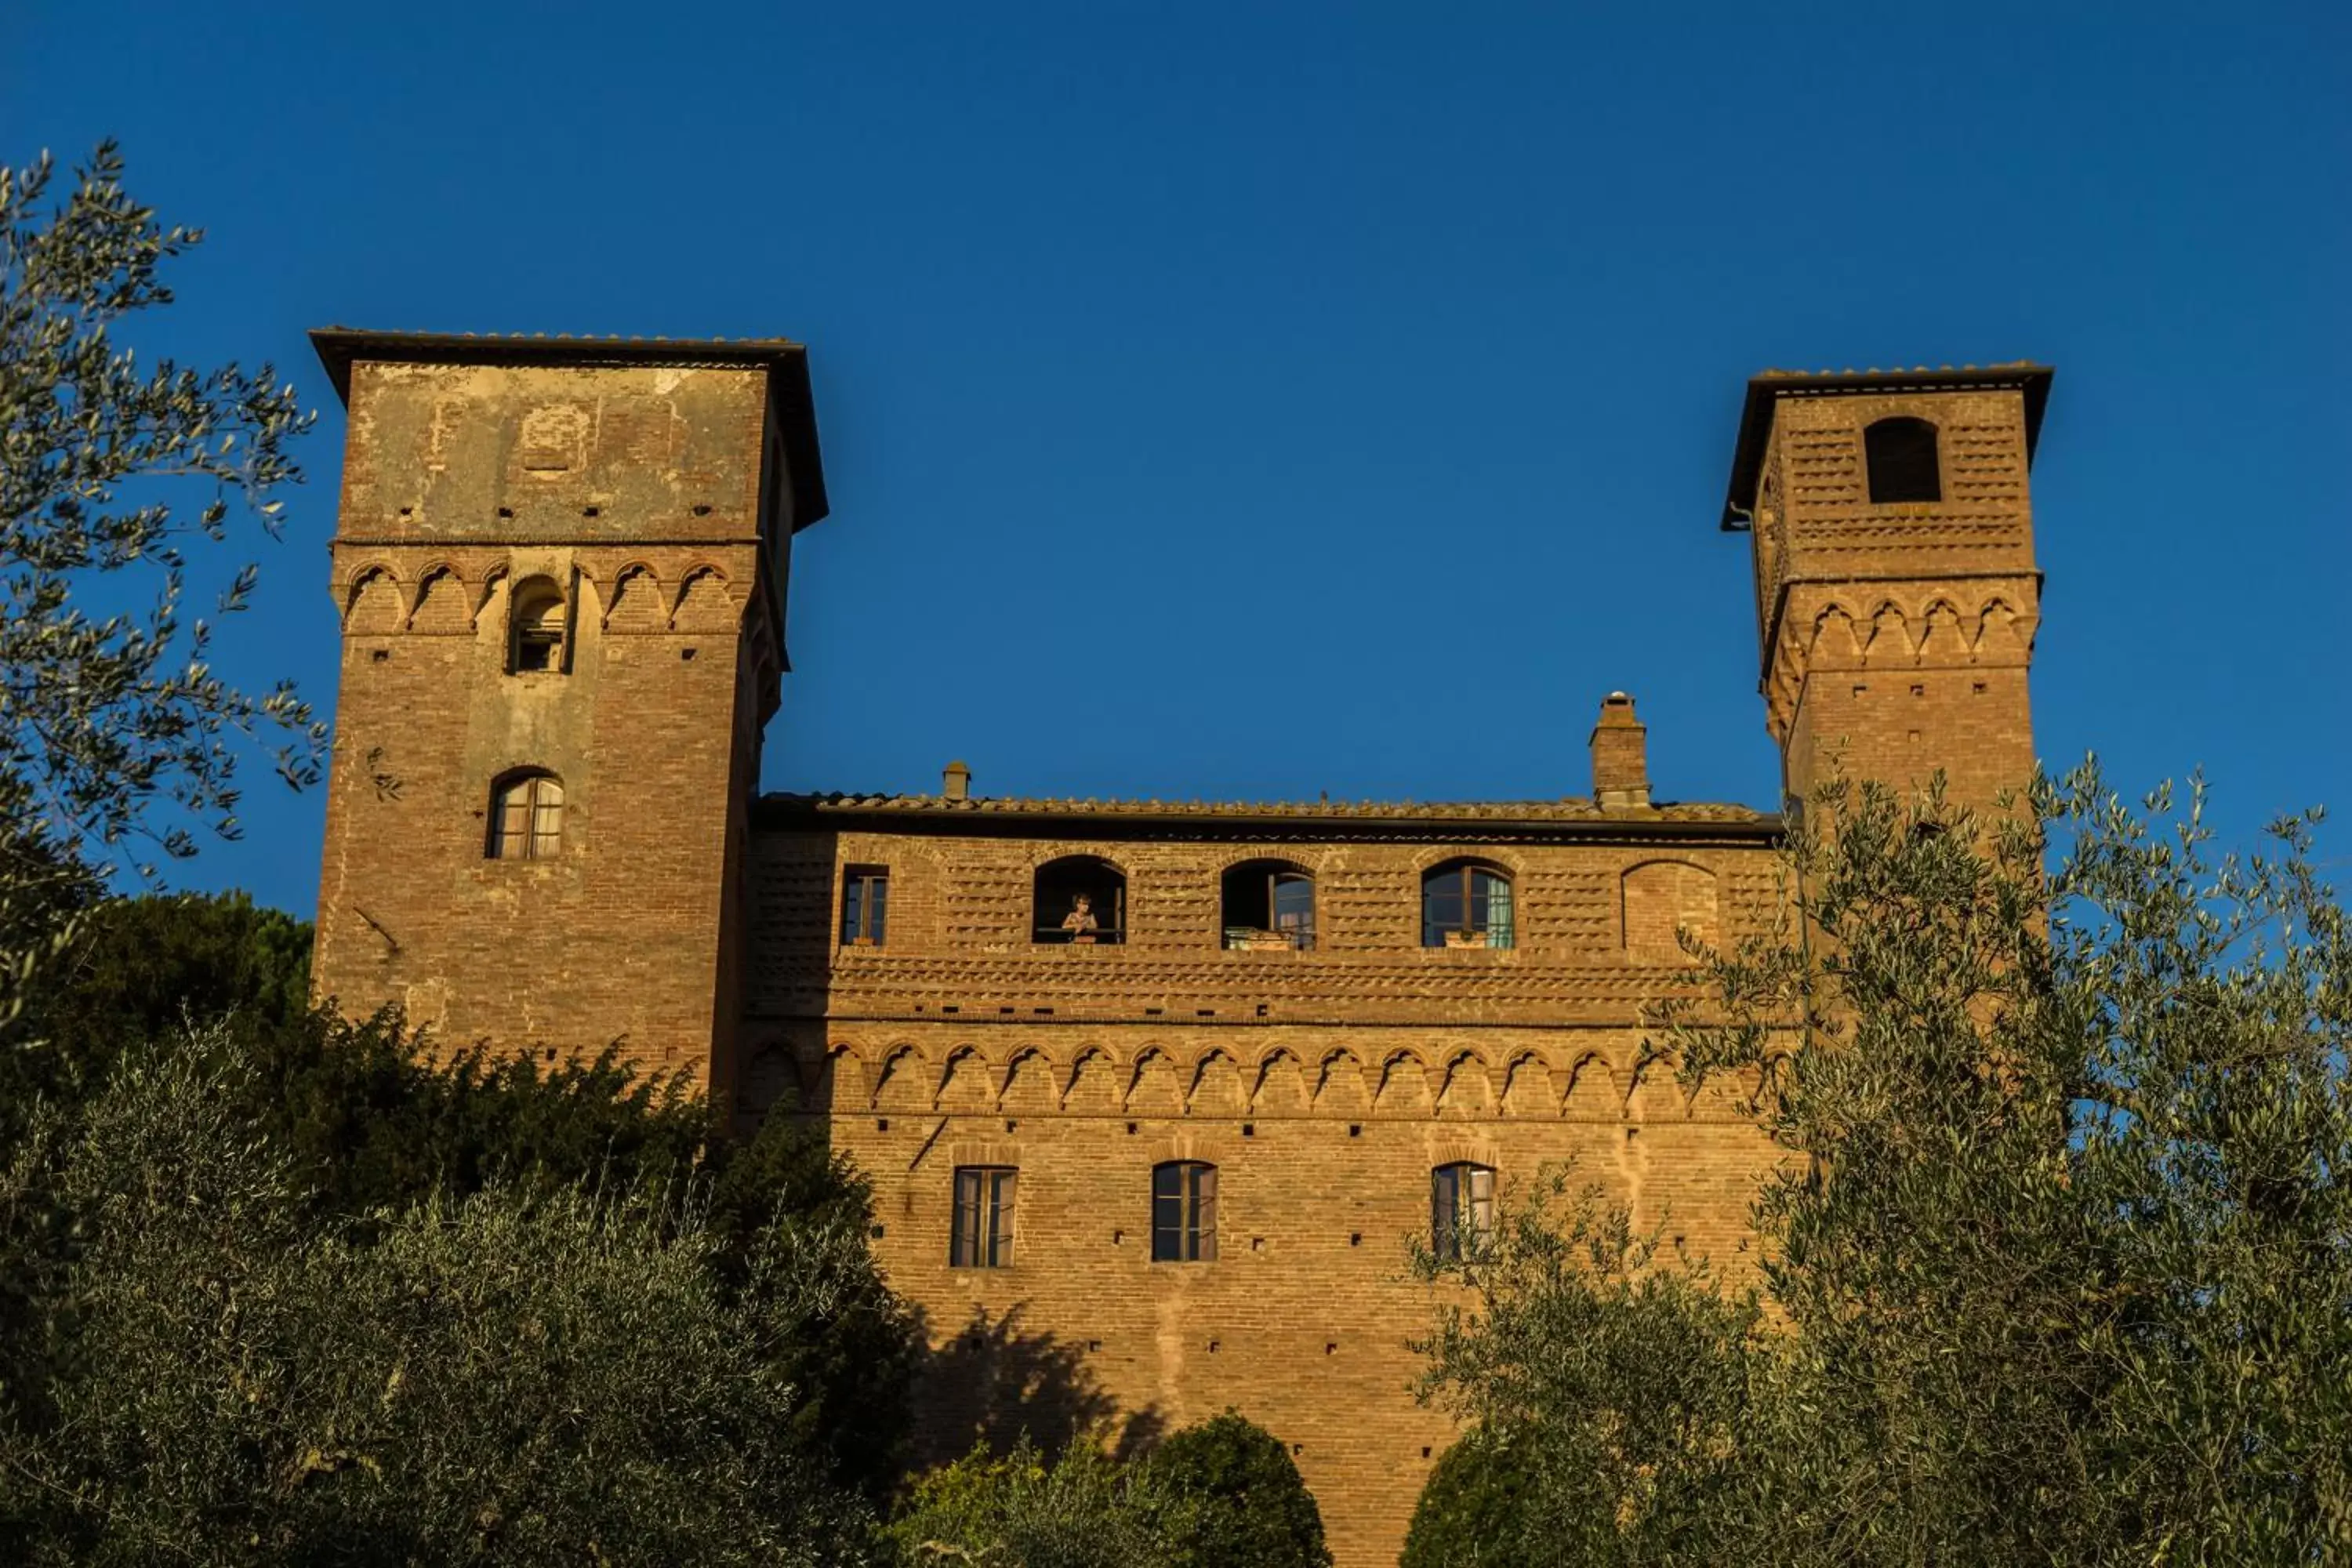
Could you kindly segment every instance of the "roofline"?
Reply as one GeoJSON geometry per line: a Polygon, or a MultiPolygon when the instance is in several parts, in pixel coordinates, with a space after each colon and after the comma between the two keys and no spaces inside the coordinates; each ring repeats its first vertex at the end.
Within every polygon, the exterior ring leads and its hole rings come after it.
{"type": "Polygon", "coordinates": [[[1772,405],[1780,398],[1989,388],[2018,390],[2024,398],[2027,465],[2032,465],[2054,367],[2021,361],[1996,365],[1809,373],[1767,371],[1748,379],[1720,528],[1728,532],[1747,530],[1749,505],[1755,495],[1770,426],[1772,405]]]}
{"type": "Polygon", "coordinates": [[[1578,818],[1468,817],[1418,815],[1407,810],[1387,815],[1240,813],[1213,814],[1193,810],[1097,812],[1034,807],[976,808],[976,803],[871,806],[803,795],[771,794],[756,799],[752,825],[762,830],[814,829],[853,823],[862,831],[1003,837],[1286,841],[1406,837],[1441,843],[1502,837],[1588,842],[1713,841],[1769,847],[1779,844],[1786,831],[1780,815],[1759,813],[1745,819],[1690,820],[1643,813],[1578,818]]]}
{"type": "Polygon", "coordinates": [[[772,409],[785,444],[794,494],[794,532],[821,520],[829,512],[804,345],[790,339],[691,339],[487,334],[375,331],[336,326],[313,330],[308,334],[340,400],[348,407],[352,366],[362,361],[416,363],[583,366],[641,366],[765,368],[769,373],[772,409]]]}

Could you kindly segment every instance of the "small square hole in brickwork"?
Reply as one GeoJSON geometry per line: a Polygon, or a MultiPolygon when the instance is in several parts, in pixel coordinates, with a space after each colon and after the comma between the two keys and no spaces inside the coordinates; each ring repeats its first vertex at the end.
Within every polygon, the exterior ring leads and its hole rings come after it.
{"type": "Polygon", "coordinates": [[[1921,739],[1921,731],[1915,730],[1906,732],[1908,742],[1917,743],[1921,739]]]}
{"type": "Polygon", "coordinates": [[[1039,1016],[1052,1016],[1055,1010],[1052,1007],[1048,1006],[1033,1007],[1033,1014],[1039,1016]]]}
{"type": "Polygon", "coordinates": [[[1145,1015],[1150,1016],[1162,1016],[1163,1008],[1157,1006],[1147,1006],[1144,1010],[1145,1015]]]}
{"type": "Polygon", "coordinates": [[[691,661],[695,659],[698,650],[693,647],[685,647],[680,650],[680,656],[681,661],[691,661]]]}
{"type": "Polygon", "coordinates": [[[1123,1230],[1115,1229],[1112,1237],[1114,1245],[1123,1244],[1123,1230]]]}
{"type": "Polygon", "coordinates": [[[1324,1353],[1328,1356],[1335,1354],[1338,1348],[1336,1342],[1327,1342],[1324,1353]]]}
{"type": "Polygon", "coordinates": [[[1979,696],[1986,694],[1988,689],[1987,683],[1979,681],[1973,683],[1972,689],[1973,694],[1979,696]]]}
{"type": "Polygon", "coordinates": [[[1361,1124],[1349,1124],[1347,1134],[1351,1138],[1358,1138],[1361,1136],[1362,1129],[1361,1124]]]}
{"type": "Polygon", "coordinates": [[[544,1050],[544,1059],[549,1062],[554,1062],[557,1058],[557,1050],[552,1047],[549,1047],[544,1050]]]}
{"type": "Polygon", "coordinates": [[[1213,1017],[1216,1016],[1215,1009],[1204,1008],[1196,1010],[1196,1016],[1202,1017],[1213,1017]]]}
{"type": "Polygon", "coordinates": [[[887,1132],[889,1129],[889,1121],[886,1118],[877,1119],[876,1129],[877,1132],[887,1132]]]}
{"type": "Polygon", "coordinates": [[[404,518],[412,516],[414,509],[408,506],[404,506],[398,509],[399,515],[404,518]]]}
{"type": "Polygon", "coordinates": [[[877,1223],[870,1227],[870,1235],[873,1239],[883,1239],[886,1234],[886,1226],[877,1223]]]}
{"type": "Polygon", "coordinates": [[[371,652],[371,662],[380,663],[388,661],[390,654],[388,649],[375,649],[371,652]]]}
{"type": "Polygon", "coordinates": [[[1293,1443],[1292,1447],[1293,1456],[1303,1456],[1304,1448],[1303,1443],[1293,1443]]]}
{"type": "Polygon", "coordinates": [[[1242,1125],[1242,1135],[1245,1138],[1255,1137],[1255,1124],[1246,1122],[1242,1125]]]}
{"type": "Polygon", "coordinates": [[[589,506],[583,509],[583,517],[594,518],[600,516],[601,509],[594,506],[589,506]]]}
{"type": "Polygon", "coordinates": [[[514,515],[511,508],[500,507],[497,509],[497,516],[501,519],[511,519],[514,515]]]}
{"type": "Polygon", "coordinates": [[[1004,1131],[1008,1133],[1014,1132],[1017,1129],[1017,1121],[1009,1119],[1004,1122],[1004,1131]]]}
{"type": "Polygon", "coordinates": [[[950,1005],[941,1006],[940,1011],[944,1014],[960,1014],[960,1005],[950,1005]]]}
{"type": "Polygon", "coordinates": [[[1138,1131],[1138,1123],[1130,1121],[1126,1124],[1126,1131],[1129,1135],[1135,1135],[1138,1131]]]}
{"type": "Polygon", "coordinates": [[[1000,1015],[1013,1015],[1018,1010],[1013,1005],[1000,1005],[998,1011],[1000,1015]]]}
{"type": "Polygon", "coordinates": [[[1255,1006],[1255,1016],[1261,1017],[1267,1016],[1269,1012],[1268,1005],[1260,1004],[1255,1006]]]}
{"type": "Polygon", "coordinates": [[[1925,693],[1925,684],[1913,684],[1910,689],[1911,695],[1916,698],[1924,697],[1925,693]]]}
{"type": "Polygon", "coordinates": [[[1628,1127],[1625,1131],[1625,1137],[1628,1142],[1633,1141],[1639,1137],[1639,1129],[1628,1127]]]}
{"type": "Polygon", "coordinates": [[[1087,1347],[1088,1352],[1100,1352],[1102,1342],[1099,1339],[1088,1340],[1087,1347]]]}
{"type": "Polygon", "coordinates": [[[1221,1342],[1214,1340],[1208,1342],[1207,1349],[1210,1353],[1217,1353],[1221,1348],[1221,1342]]]}
{"type": "Polygon", "coordinates": [[[698,517],[706,517],[709,515],[712,509],[709,504],[697,504],[692,509],[693,515],[698,517]]]}
{"type": "Polygon", "coordinates": [[[1253,1237],[1251,1241],[1251,1251],[1255,1252],[1262,1252],[1264,1245],[1263,1237],[1253,1237]]]}
{"type": "Polygon", "coordinates": [[[1860,697],[1866,694],[1868,688],[1866,684],[1856,683],[1852,689],[1852,696],[1860,697]]]}
{"type": "Polygon", "coordinates": [[[1421,1458],[1425,1460],[1430,1458],[1432,1455],[1432,1447],[1424,1446],[1421,1450],[1421,1458]]]}
{"type": "Polygon", "coordinates": [[[1350,1233],[1349,1239],[1349,1247],[1360,1247],[1361,1240],[1361,1232],[1350,1233]]]}

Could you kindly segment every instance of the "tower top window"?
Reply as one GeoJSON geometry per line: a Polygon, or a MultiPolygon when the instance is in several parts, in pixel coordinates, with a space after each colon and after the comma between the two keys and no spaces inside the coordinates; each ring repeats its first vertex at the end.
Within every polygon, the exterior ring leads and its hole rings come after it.
{"type": "Polygon", "coordinates": [[[1864,430],[1864,452],[1870,501],[1874,504],[1940,502],[1941,493],[1937,427],[1927,420],[1905,416],[1876,420],[1864,430]]]}
{"type": "Polygon", "coordinates": [[[565,668],[564,648],[567,606],[561,590],[547,577],[532,577],[517,585],[512,594],[509,615],[509,670],[514,673],[558,672],[565,668]]]}

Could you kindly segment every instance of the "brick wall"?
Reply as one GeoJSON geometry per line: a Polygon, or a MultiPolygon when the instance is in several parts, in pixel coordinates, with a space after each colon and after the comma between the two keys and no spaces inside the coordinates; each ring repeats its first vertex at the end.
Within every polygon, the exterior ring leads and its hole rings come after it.
{"type": "Polygon", "coordinates": [[[816,1115],[876,1185],[879,1260],[922,1315],[931,1346],[920,1429],[929,1458],[949,1457],[1026,1418],[1045,1440],[1090,1419],[1131,1440],[1236,1407],[1291,1446],[1344,1567],[1393,1562],[1429,1466],[1452,1437],[1452,1420],[1412,1398],[1437,1297],[1409,1278],[1409,1239],[1429,1237],[1433,1169],[1460,1159],[1492,1166],[1508,1193],[1564,1162],[1697,1252],[1741,1267],[1748,1194],[1771,1150],[1735,1105],[1741,1085],[1714,1086],[1688,1102],[1664,1064],[1643,1062],[1643,1004],[1687,985],[1675,928],[1730,938],[1769,920],[1777,895],[1768,823],[1731,822],[1710,840],[1576,839],[1622,824],[1561,824],[1544,836],[1383,841],[1165,841],[1091,835],[893,830],[881,815],[841,809],[825,827],[758,834],[747,1096],[757,1110],[816,1115]],[[1219,893],[1225,867],[1274,857],[1316,874],[1318,940],[1313,952],[1224,950],[1219,893]],[[1515,880],[1517,943],[1509,952],[1422,948],[1420,872],[1463,855],[1505,868],[1515,880]],[[1032,942],[1034,869],[1072,853],[1101,856],[1126,870],[1131,942],[1087,947],[1032,942]],[[1151,1170],[1170,1159],[1217,1164],[1219,1257],[1213,1262],[1151,1262],[1151,1170]],[[1004,1269],[950,1267],[953,1173],[961,1164],[1018,1168],[1013,1262],[1004,1269]],[[887,867],[890,918],[882,946],[842,948],[830,940],[844,868],[887,867]]]}

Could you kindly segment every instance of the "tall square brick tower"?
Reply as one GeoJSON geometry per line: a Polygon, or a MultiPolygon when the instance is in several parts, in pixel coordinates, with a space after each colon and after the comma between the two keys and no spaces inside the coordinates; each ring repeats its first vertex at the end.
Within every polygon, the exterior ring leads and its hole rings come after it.
{"type": "Polygon", "coordinates": [[[350,414],[331,586],[344,637],[312,984],[352,1015],[395,1002],[448,1048],[481,1040],[567,1056],[618,1041],[637,1060],[728,1088],[741,990],[745,847],[762,727],[780,700],[790,538],[826,511],[803,351],[793,342],[448,337],[328,330],[312,339],[350,414]]]}
{"type": "Polygon", "coordinates": [[[2053,374],[2047,366],[2021,363],[1979,368],[1806,374],[1768,372],[1750,380],[1722,526],[1752,531],[1767,723],[1783,752],[1785,794],[1800,802],[1832,770],[1901,785],[1920,784],[1940,768],[1955,799],[1984,808],[2030,779],[2034,764],[2027,682],[2040,601],[2028,475],[2053,374]]]}

